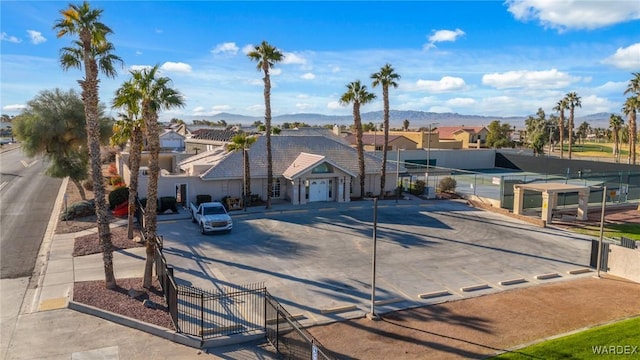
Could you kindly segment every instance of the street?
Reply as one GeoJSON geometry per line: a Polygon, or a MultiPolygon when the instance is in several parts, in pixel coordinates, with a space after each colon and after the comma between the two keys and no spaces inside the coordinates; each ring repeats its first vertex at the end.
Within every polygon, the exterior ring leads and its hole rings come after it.
{"type": "Polygon", "coordinates": [[[44,174],[47,166],[40,157],[31,159],[25,156],[19,148],[0,153],[0,212],[0,278],[10,278],[27,277],[31,275],[35,262],[51,213],[62,180],[49,177],[44,174]]]}

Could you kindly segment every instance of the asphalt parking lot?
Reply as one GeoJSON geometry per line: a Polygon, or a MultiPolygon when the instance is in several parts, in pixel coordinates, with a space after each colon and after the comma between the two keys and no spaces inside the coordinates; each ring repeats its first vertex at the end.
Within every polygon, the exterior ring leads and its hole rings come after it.
{"type": "MultiPolygon", "coordinates": [[[[233,212],[234,228],[230,234],[201,235],[196,225],[187,220],[159,222],[158,231],[164,238],[164,253],[180,282],[205,289],[215,289],[231,284],[249,284],[263,282],[271,294],[278,298],[291,314],[299,317],[304,326],[361,316],[370,311],[371,297],[373,233],[373,202],[360,201],[345,204],[329,203],[314,208],[290,207],[286,210],[257,213],[233,212]]],[[[591,275],[581,272],[589,268],[590,238],[554,228],[541,228],[498,214],[475,209],[462,202],[450,201],[396,202],[388,200],[379,202],[377,215],[376,298],[376,312],[380,313],[501,291],[519,287],[591,275]]]]}

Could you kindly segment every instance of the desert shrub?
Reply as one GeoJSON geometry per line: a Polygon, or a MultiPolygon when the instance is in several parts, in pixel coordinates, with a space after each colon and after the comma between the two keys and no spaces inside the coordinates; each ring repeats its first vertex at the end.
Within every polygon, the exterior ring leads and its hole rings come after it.
{"type": "Polygon", "coordinates": [[[109,202],[109,208],[112,210],[117,206],[127,201],[128,201],[129,192],[129,188],[122,186],[124,187],[119,187],[110,192],[108,196],[109,202]]]}
{"type": "Polygon", "coordinates": [[[446,177],[442,179],[441,179],[439,183],[439,190],[442,192],[455,192],[455,191],[457,184],[456,180],[451,177],[446,177]]]}
{"type": "Polygon", "coordinates": [[[171,197],[161,197],[159,198],[159,202],[158,213],[162,213],[166,211],[166,210],[170,210],[175,213],[179,212],[178,211],[177,206],[177,201],[175,197],[169,196],[171,197]]]}
{"type": "Polygon", "coordinates": [[[202,194],[200,195],[196,195],[196,206],[202,204],[200,203],[211,202],[212,200],[211,195],[206,194],[202,194]]]}
{"type": "Polygon", "coordinates": [[[67,209],[62,211],[60,215],[60,220],[71,220],[84,217],[95,215],[95,203],[92,199],[88,201],[83,201],[77,202],[68,207],[67,209]]]}
{"type": "Polygon", "coordinates": [[[425,181],[421,180],[417,180],[413,185],[411,190],[411,194],[418,196],[424,194],[426,184],[425,181]]]}

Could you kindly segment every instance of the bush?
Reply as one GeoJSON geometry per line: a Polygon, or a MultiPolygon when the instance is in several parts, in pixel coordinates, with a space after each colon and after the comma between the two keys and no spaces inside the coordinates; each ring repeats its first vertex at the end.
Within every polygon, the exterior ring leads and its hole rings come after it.
{"type": "Polygon", "coordinates": [[[129,192],[129,188],[127,187],[118,187],[109,193],[108,200],[109,198],[109,206],[110,210],[112,210],[117,206],[127,201],[128,201],[129,192]]]}
{"type": "Polygon", "coordinates": [[[211,195],[203,194],[196,196],[196,206],[200,205],[201,203],[210,202],[212,201],[211,195]]]}
{"type": "Polygon", "coordinates": [[[451,177],[444,177],[439,183],[439,190],[442,192],[455,192],[455,191],[457,184],[456,180],[451,177]]]}
{"type": "Polygon", "coordinates": [[[160,196],[159,201],[158,213],[162,213],[166,211],[166,210],[170,210],[175,213],[179,212],[178,211],[177,206],[177,201],[175,197],[161,197],[160,196]]]}
{"type": "Polygon", "coordinates": [[[108,170],[109,174],[113,175],[117,175],[118,174],[117,169],[115,163],[111,163],[109,166],[108,170]]]}
{"type": "Polygon", "coordinates": [[[423,195],[424,193],[426,184],[425,181],[421,180],[417,180],[413,185],[412,189],[411,190],[411,194],[418,196],[423,195]]]}
{"type": "Polygon", "coordinates": [[[121,176],[115,175],[117,176],[112,176],[109,181],[110,183],[110,185],[118,187],[122,186],[124,183],[124,182],[121,176]]]}

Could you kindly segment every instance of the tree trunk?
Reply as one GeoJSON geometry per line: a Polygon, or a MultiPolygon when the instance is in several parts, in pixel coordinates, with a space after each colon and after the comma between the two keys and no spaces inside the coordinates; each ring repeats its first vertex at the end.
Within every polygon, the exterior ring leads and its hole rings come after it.
{"type": "Polygon", "coordinates": [[[130,174],[129,185],[128,212],[128,220],[127,233],[129,239],[133,239],[134,219],[137,206],[136,202],[137,198],[138,181],[141,152],[141,145],[143,141],[141,127],[135,126],[132,133],[129,161],[130,174]]]}
{"type": "Polygon", "coordinates": [[[113,249],[109,224],[109,210],[105,195],[104,183],[102,174],[100,154],[100,130],[98,117],[99,113],[98,82],[98,68],[94,58],[90,30],[83,30],[80,36],[83,47],[85,74],[85,79],[79,81],[82,89],[82,96],[85,108],[87,138],[89,151],[94,192],[98,234],[101,248],[105,275],[105,288],[112,289],[117,286],[113,266],[113,249]]]}
{"type": "MultiPolygon", "coordinates": [[[[560,151],[561,159],[563,159],[564,151],[563,145],[564,141],[564,129],[565,131],[564,125],[565,121],[564,120],[564,110],[560,110],[559,127],[559,135],[560,151]]],[[[551,143],[552,142],[550,138],[550,145],[551,143]]]]}
{"type": "Polygon", "coordinates": [[[245,209],[250,201],[250,193],[251,195],[250,188],[250,166],[248,150],[245,148],[242,149],[243,153],[244,167],[245,179],[244,190],[244,194],[245,200],[244,198],[244,202],[245,209]]]}
{"type": "Polygon", "coordinates": [[[71,179],[71,180],[77,188],[82,200],[87,200],[86,195],[86,194],[82,185],[81,182],[75,179],[71,179]]]}
{"type": "Polygon", "coordinates": [[[385,192],[386,178],[386,168],[387,160],[388,144],[389,130],[388,132],[389,124],[389,103],[388,86],[383,84],[383,95],[384,117],[384,134],[383,153],[381,173],[380,188],[380,199],[384,199],[385,192]]]}
{"type": "Polygon", "coordinates": [[[273,167],[272,160],[271,137],[271,116],[270,93],[271,86],[268,68],[268,61],[263,61],[264,66],[263,68],[265,76],[264,79],[265,120],[266,141],[267,153],[267,192],[266,209],[271,209],[271,199],[273,184],[273,167]]]}
{"type": "Polygon", "coordinates": [[[637,120],[636,111],[632,111],[629,118],[630,145],[630,149],[631,163],[636,165],[636,156],[637,134],[637,120]]]}
{"type": "Polygon", "coordinates": [[[159,131],[159,127],[157,119],[157,114],[147,110],[147,115],[143,118],[148,119],[147,125],[149,150],[150,154],[149,167],[149,175],[147,200],[145,212],[145,218],[146,256],[145,268],[143,282],[143,287],[149,289],[152,285],[152,279],[154,256],[156,246],[157,228],[156,230],[157,212],[159,165],[159,152],[160,148],[159,131]]]}
{"type": "Polygon", "coordinates": [[[356,141],[358,158],[359,168],[360,197],[364,197],[365,195],[364,188],[365,190],[365,165],[364,161],[363,140],[362,141],[363,132],[361,120],[360,115],[360,105],[358,102],[354,102],[353,109],[354,125],[356,133],[356,141]]]}
{"type": "Polygon", "coordinates": [[[574,109],[572,106],[570,110],[570,115],[568,127],[569,127],[568,132],[568,158],[572,160],[572,141],[573,137],[574,119],[574,109]]]}

